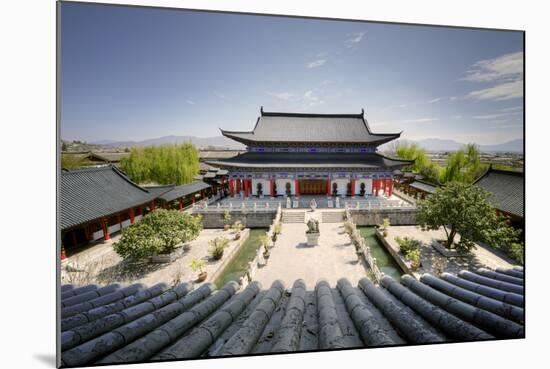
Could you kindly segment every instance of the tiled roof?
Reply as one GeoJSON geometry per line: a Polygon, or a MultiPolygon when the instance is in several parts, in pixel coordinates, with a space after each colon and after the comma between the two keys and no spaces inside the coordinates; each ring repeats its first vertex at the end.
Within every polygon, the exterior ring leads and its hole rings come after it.
{"type": "Polygon", "coordinates": [[[371,132],[364,118],[363,113],[359,114],[310,114],[262,112],[253,131],[248,132],[238,131],[228,131],[222,130],[222,134],[227,137],[246,144],[252,142],[265,142],[270,143],[291,142],[350,143],[381,144],[400,137],[400,133],[384,134],[376,134],[371,132]]]}
{"type": "Polygon", "coordinates": [[[159,198],[166,201],[172,201],[181,197],[183,197],[200,191],[206,189],[210,187],[210,185],[201,181],[197,181],[192,183],[184,185],[175,186],[170,190],[160,195],[159,198]]]}
{"type": "Polygon", "coordinates": [[[409,186],[414,188],[431,194],[436,192],[437,186],[433,184],[426,182],[417,180],[409,184],[409,186]]]}
{"type": "Polygon", "coordinates": [[[228,168],[298,168],[302,167],[313,168],[363,168],[396,167],[410,164],[410,161],[388,158],[376,153],[302,153],[280,152],[248,152],[237,156],[223,160],[213,161],[207,161],[207,164],[228,168]]]}
{"type": "Polygon", "coordinates": [[[215,159],[221,159],[231,157],[242,153],[246,151],[244,150],[212,150],[202,149],[200,150],[199,151],[199,158],[201,161],[206,159],[210,160],[215,159]]]}
{"type": "Polygon", "coordinates": [[[118,169],[111,165],[101,167],[80,169],[61,172],[60,207],[60,224],[63,229],[78,225],[134,207],[144,204],[156,197],[146,189],[141,187],[132,181],[118,169]]]}
{"type": "Polygon", "coordinates": [[[520,217],[524,217],[524,174],[521,172],[517,172],[498,170],[490,168],[486,173],[474,183],[492,194],[489,200],[495,208],[504,212],[520,217]]]}
{"type": "Polygon", "coordinates": [[[231,281],[217,292],[212,284],[205,284],[194,290],[192,285],[185,283],[171,289],[162,283],[147,289],[138,284],[122,288],[117,285],[106,286],[62,287],[62,365],[77,366],[263,353],[374,346],[472,341],[524,337],[523,268],[493,271],[482,269],[475,272],[462,271],[457,276],[445,273],[439,278],[425,274],[419,281],[408,275],[403,276],[399,282],[385,275],[379,287],[364,277],[355,287],[344,277],[335,287],[322,280],[311,290],[299,279],[290,287],[278,281],[264,289],[255,281],[240,291],[237,283],[231,281]]]}

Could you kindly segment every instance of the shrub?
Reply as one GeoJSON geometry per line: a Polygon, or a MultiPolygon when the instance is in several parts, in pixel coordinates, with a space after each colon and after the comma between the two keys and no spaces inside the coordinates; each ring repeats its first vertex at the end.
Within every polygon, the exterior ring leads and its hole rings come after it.
{"type": "Polygon", "coordinates": [[[282,225],[279,223],[275,224],[275,225],[273,229],[274,234],[281,234],[282,230],[282,225]]]}
{"type": "Polygon", "coordinates": [[[383,221],[382,225],[379,227],[383,230],[387,230],[390,226],[391,225],[390,222],[389,218],[384,218],[383,221]]]}
{"type": "Polygon", "coordinates": [[[319,233],[319,222],[318,220],[310,219],[307,223],[308,230],[307,228],[306,234],[315,233],[319,233]]]}
{"type": "Polygon", "coordinates": [[[205,267],[206,267],[206,263],[204,260],[200,259],[193,259],[190,264],[190,269],[191,267],[192,271],[201,273],[203,272],[205,267]]]}
{"type": "Polygon", "coordinates": [[[408,252],[407,257],[410,260],[412,269],[415,270],[419,268],[421,264],[420,259],[420,250],[418,249],[413,249],[408,252]]]}
{"type": "Polygon", "coordinates": [[[401,238],[396,236],[395,240],[398,244],[400,248],[400,250],[399,250],[403,255],[407,256],[410,252],[415,250],[419,250],[420,246],[420,245],[419,241],[407,237],[401,238]]]}
{"type": "Polygon", "coordinates": [[[237,221],[233,224],[232,229],[237,233],[239,233],[244,227],[244,226],[241,221],[237,221]]]}
{"type": "Polygon", "coordinates": [[[217,237],[214,239],[209,241],[209,252],[212,258],[216,260],[220,260],[222,257],[225,249],[229,243],[229,240],[223,237],[217,237]]]}
{"type": "Polygon", "coordinates": [[[169,254],[175,249],[177,245],[190,241],[196,238],[202,229],[202,220],[200,216],[195,216],[176,210],[171,210],[159,209],[146,215],[138,222],[130,226],[122,231],[122,235],[119,241],[113,244],[113,248],[118,254],[124,258],[137,259],[148,257],[157,254],[169,254]]]}

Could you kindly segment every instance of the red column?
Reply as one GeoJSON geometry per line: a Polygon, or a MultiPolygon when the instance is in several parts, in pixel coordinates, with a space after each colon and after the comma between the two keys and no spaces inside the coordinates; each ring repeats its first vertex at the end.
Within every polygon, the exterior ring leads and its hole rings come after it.
{"type": "Polygon", "coordinates": [[[298,197],[300,196],[299,185],[299,180],[297,177],[295,180],[295,196],[298,197]]]}
{"type": "Polygon", "coordinates": [[[389,184],[389,197],[393,196],[392,195],[393,189],[393,178],[391,178],[389,184]]]}
{"type": "Polygon", "coordinates": [[[108,230],[107,223],[106,219],[102,219],[101,222],[103,230],[103,235],[105,240],[110,240],[110,236],[108,230]]]}
{"type": "Polygon", "coordinates": [[[155,204],[156,206],[155,201],[156,200],[152,200],[150,203],[150,208],[151,212],[155,210],[155,204]]]}
{"type": "Polygon", "coordinates": [[[183,208],[183,200],[181,197],[178,202],[179,202],[179,210],[182,210],[183,208]]]}
{"type": "Polygon", "coordinates": [[[135,222],[135,217],[134,208],[131,208],[129,211],[130,220],[131,224],[134,224],[135,222]]]}
{"type": "Polygon", "coordinates": [[[61,244],[61,251],[60,260],[63,261],[67,259],[67,258],[63,244],[61,244]]]}
{"type": "Polygon", "coordinates": [[[122,221],[120,213],[118,213],[117,216],[117,220],[121,229],[122,229],[122,221]]]}
{"type": "Polygon", "coordinates": [[[245,199],[247,196],[248,198],[248,180],[246,179],[244,179],[243,184],[243,191],[245,199]]]}
{"type": "Polygon", "coordinates": [[[375,180],[376,182],[375,195],[378,196],[379,189],[380,185],[380,180],[378,179],[375,180]]]}
{"type": "Polygon", "coordinates": [[[234,189],[234,179],[230,178],[229,181],[229,188],[230,196],[233,197],[234,197],[235,194],[234,189]]]}
{"type": "Polygon", "coordinates": [[[76,246],[78,244],[76,236],[76,234],[75,230],[72,230],[71,232],[72,234],[73,246],[76,246]]]}
{"type": "Polygon", "coordinates": [[[353,178],[351,178],[351,195],[352,197],[355,196],[355,179],[353,178]]]}
{"type": "Polygon", "coordinates": [[[331,191],[330,193],[331,189],[331,181],[330,177],[328,177],[327,184],[327,197],[330,197],[331,191]]]}

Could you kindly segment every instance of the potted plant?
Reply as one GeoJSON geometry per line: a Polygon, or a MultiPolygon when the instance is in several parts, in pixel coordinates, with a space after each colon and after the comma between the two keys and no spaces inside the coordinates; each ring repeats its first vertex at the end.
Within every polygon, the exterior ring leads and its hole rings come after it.
{"type": "Polygon", "coordinates": [[[223,237],[216,237],[216,238],[209,241],[209,252],[211,257],[215,260],[220,260],[223,256],[224,250],[227,246],[229,244],[229,240],[227,238],[223,237]]]}
{"type": "Polygon", "coordinates": [[[307,225],[308,229],[306,230],[307,244],[309,246],[314,246],[318,245],[318,240],[320,235],[319,228],[319,221],[314,219],[310,219],[307,223],[307,225]]]}
{"type": "Polygon", "coordinates": [[[290,182],[286,182],[285,186],[286,190],[286,196],[289,197],[291,196],[291,186],[290,182]]]}
{"type": "Polygon", "coordinates": [[[382,230],[383,236],[386,237],[387,237],[388,233],[388,229],[390,226],[390,222],[389,218],[384,218],[383,221],[382,225],[380,227],[382,230]]]}
{"type": "Polygon", "coordinates": [[[199,283],[204,281],[207,277],[207,272],[203,270],[206,266],[206,262],[204,260],[200,259],[193,259],[190,265],[190,268],[195,272],[199,272],[198,277],[195,282],[199,283]]]}
{"type": "Polygon", "coordinates": [[[237,221],[233,224],[232,228],[235,233],[235,238],[233,239],[237,240],[240,239],[241,235],[241,232],[244,227],[244,226],[241,221],[237,221]]]}
{"type": "Polygon", "coordinates": [[[282,227],[281,223],[278,223],[274,225],[273,230],[273,241],[275,242],[279,234],[281,234],[282,228],[282,227]]]}
{"type": "Polygon", "coordinates": [[[231,214],[229,210],[225,210],[224,213],[223,218],[225,223],[224,227],[224,231],[228,231],[230,229],[230,225],[229,223],[231,220],[231,214]]]}

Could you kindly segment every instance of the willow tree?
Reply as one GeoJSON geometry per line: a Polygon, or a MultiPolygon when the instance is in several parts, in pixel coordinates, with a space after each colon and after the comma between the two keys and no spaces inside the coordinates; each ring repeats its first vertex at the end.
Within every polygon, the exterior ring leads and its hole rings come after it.
{"type": "Polygon", "coordinates": [[[184,144],[153,146],[138,148],[132,148],[129,155],[121,160],[121,167],[128,175],[134,181],[141,184],[149,183],[160,184],[186,184],[192,182],[194,177],[199,173],[199,156],[198,151],[191,143],[184,144]]]}
{"type": "Polygon", "coordinates": [[[446,162],[446,165],[441,175],[441,181],[445,183],[448,182],[456,181],[464,183],[471,183],[483,173],[486,169],[486,165],[482,164],[480,158],[480,153],[478,147],[474,144],[467,144],[459,150],[449,155],[446,162]]]}
{"type": "Polygon", "coordinates": [[[431,161],[428,156],[426,150],[413,143],[403,143],[398,145],[395,151],[398,158],[408,160],[414,160],[414,163],[406,167],[415,172],[422,174],[427,180],[438,183],[440,179],[441,167],[431,161]]]}

